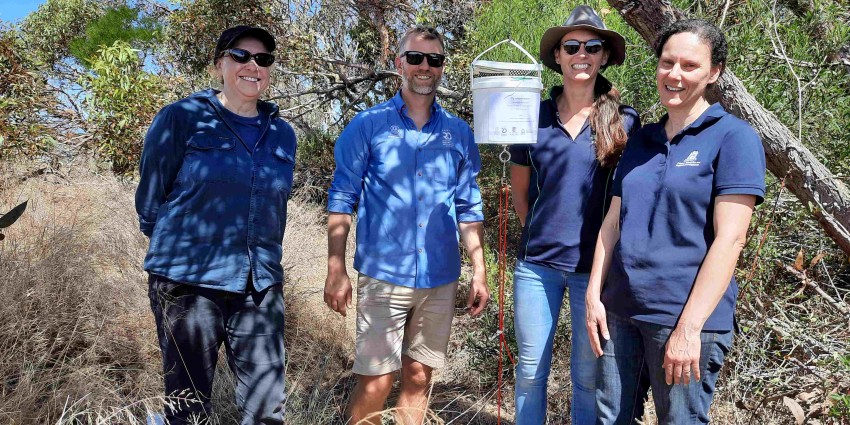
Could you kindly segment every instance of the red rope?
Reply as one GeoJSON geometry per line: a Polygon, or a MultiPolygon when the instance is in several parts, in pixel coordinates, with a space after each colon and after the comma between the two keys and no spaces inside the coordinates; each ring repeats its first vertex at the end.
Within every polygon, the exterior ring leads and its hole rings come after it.
{"type": "Polygon", "coordinates": [[[510,186],[503,182],[499,198],[499,236],[498,259],[499,269],[498,274],[499,296],[499,347],[497,401],[498,407],[498,424],[501,424],[502,390],[503,366],[503,357],[506,352],[512,365],[516,364],[513,357],[505,336],[504,316],[506,276],[507,256],[507,242],[510,207],[510,186]]]}

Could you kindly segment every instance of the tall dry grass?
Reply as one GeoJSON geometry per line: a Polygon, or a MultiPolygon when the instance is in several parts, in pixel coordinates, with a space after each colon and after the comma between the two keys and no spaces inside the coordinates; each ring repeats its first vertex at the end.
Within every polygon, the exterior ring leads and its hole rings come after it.
{"type": "MultiPolygon", "coordinates": [[[[0,383],[0,424],[143,424],[149,412],[160,412],[170,400],[162,394],[160,356],[147,295],[146,275],[140,267],[148,241],[139,231],[133,207],[134,184],[76,169],[63,176],[52,174],[23,179],[20,171],[7,164],[0,168],[0,212],[29,199],[29,207],[20,221],[4,231],[8,237],[0,243],[0,383]]],[[[806,424],[850,424],[850,345],[847,317],[820,298],[776,285],[779,276],[769,264],[758,266],[761,274],[745,285],[738,313],[747,332],[738,338],[722,375],[712,412],[715,423],[795,424],[788,404],[801,406],[806,424]]],[[[343,424],[343,413],[355,381],[350,372],[353,356],[353,309],[345,320],[324,306],[322,292],[326,268],[326,237],[324,212],[307,191],[291,200],[284,250],[284,267],[286,271],[287,423],[292,425],[343,424]]],[[[493,303],[482,318],[456,317],[449,349],[449,364],[435,375],[428,424],[496,424],[495,382],[496,342],[491,339],[498,307],[493,303]]],[[[557,336],[550,388],[549,423],[566,424],[569,416],[569,313],[565,307],[557,336]]],[[[220,362],[213,394],[215,423],[230,424],[240,420],[233,395],[234,380],[224,361],[220,362]]],[[[506,365],[502,422],[513,423],[512,373],[506,365]]],[[[828,276],[838,297],[846,294],[846,286],[834,272],[828,276]]],[[[391,423],[392,411],[384,412],[385,423],[391,423]]],[[[650,411],[645,424],[656,423],[650,411]]],[[[458,302],[466,300],[462,288],[458,302]]],[[[388,405],[395,401],[396,387],[388,405]]]]}
{"type": "MultiPolygon", "coordinates": [[[[100,424],[143,423],[150,412],[160,412],[169,399],[162,394],[160,359],[152,315],[148,304],[146,276],[141,266],[148,240],[139,232],[133,205],[134,184],[76,169],[69,175],[49,174],[22,179],[23,171],[7,164],[0,169],[0,210],[29,198],[29,206],[23,217],[6,231],[7,238],[0,243],[0,293],[5,297],[0,306],[0,357],[0,424],[100,424]]],[[[355,381],[349,370],[353,359],[353,311],[344,319],[324,306],[322,293],[326,266],[326,242],[325,219],[322,207],[296,196],[291,202],[283,255],[286,274],[287,424],[344,424],[342,414],[355,381]]],[[[430,423],[492,423],[492,389],[474,384],[476,372],[457,364],[436,377],[430,423]]],[[[215,423],[237,423],[239,416],[233,400],[234,379],[225,362],[220,362],[213,394],[215,423]]],[[[463,360],[464,333],[457,333],[451,349],[463,360]]],[[[475,323],[460,317],[460,324],[475,323]]]]}
{"type": "Polygon", "coordinates": [[[11,169],[4,169],[0,181],[0,209],[29,198],[29,206],[23,217],[6,231],[6,239],[0,243],[0,318],[0,377],[0,423],[18,424],[43,423],[132,423],[161,402],[155,333],[147,314],[147,297],[138,260],[144,252],[144,241],[131,214],[127,214],[127,205],[131,205],[131,191],[112,179],[92,176],[73,184],[54,176],[21,181],[11,169]]]}

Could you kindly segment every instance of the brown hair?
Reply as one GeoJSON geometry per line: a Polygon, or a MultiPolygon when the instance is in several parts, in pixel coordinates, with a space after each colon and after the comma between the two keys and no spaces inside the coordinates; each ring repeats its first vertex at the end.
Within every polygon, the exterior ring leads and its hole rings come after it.
{"type": "Polygon", "coordinates": [[[399,40],[398,51],[397,53],[400,57],[404,52],[404,50],[409,39],[414,38],[421,38],[425,40],[437,40],[440,44],[442,52],[445,53],[445,44],[443,36],[435,28],[419,25],[407,30],[399,40]]]}
{"type": "Polygon", "coordinates": [[[601,166],[605,168],[613,168],[618,162],[625,147],[628,136],[624,128],[622,115],[620,111],[621,101],[620,92],[602,76],[598,74],[593,92],[595,98],[589,117],[597,158],[601,166]]]}

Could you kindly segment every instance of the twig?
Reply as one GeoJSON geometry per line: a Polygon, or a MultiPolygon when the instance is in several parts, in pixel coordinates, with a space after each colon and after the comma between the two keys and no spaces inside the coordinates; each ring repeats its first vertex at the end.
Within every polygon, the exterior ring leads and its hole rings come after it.
{"type": "Polygon", "coordinates": [[[791,266],[779,263],[784,269],[801,280],[804,285],[811,287],[831,305],[845,315],[850,315],[850,310],[843,301],[839,302],[822,289],[817,283],[808,277],[804,271],[802,272],[797,270],[791,266]]]}
{"type": "Polygon", "coordinates": [[[729,7],[731,2],[730,0],[726,0],[725,4],[721,18],[718,28],[722,29],[726,18],[729,7]]]}
{"type": "Polygon", "coordinates": [[[752,262],[750,271],[748,274],[746,280],[748,284],[754,275],[757,266],[760,253],[770,232],[770,228],[773,222],[773,219],[781,197],[780,195],[785,187],[786,180],[790,173],[790,169],[783,178],[778,191],[770,214],[765,229],[763,233],[752,262]]]}

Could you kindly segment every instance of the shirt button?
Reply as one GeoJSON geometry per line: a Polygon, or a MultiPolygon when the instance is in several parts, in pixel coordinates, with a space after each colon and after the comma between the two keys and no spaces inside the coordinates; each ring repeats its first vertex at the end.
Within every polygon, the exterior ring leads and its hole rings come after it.
{"type": "Polygon", "coordinates": [[[422,172],[420,172],[422,171],[418,172],[418,176],[422,176],[422,172]]]}
{"type": "Polygon", "coordinates": [[[423,223],[419,223],[419,225],[417,225],[421,228],[425,226],[424,225],[423,223]]]}
{"type": "Polygon", "coordinates": [[[418,250],[419,253],[422,253],[423,251],[422,247],[421,249],[420,247],[418,250]]]}

